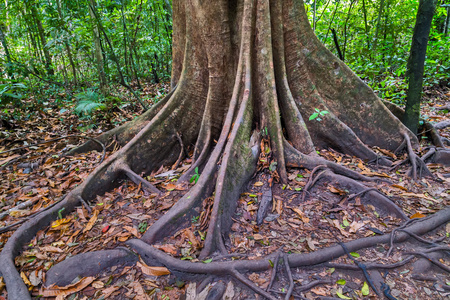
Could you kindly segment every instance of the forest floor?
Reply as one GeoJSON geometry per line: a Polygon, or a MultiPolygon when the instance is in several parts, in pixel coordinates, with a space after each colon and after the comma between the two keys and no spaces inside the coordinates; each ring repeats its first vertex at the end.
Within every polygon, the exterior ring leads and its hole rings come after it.
{"type": "MultiPolygon", "coordinates": [[[[46,272],[54,265],[73,255],[91,251],[117,248],[129,239],[140,238],[147,228],[181,198],[190,187],[177,184],[177,178],[190,167],[191,160],[187,157],[176,170],[164,166],[146,178],[162,191],[162,195],[150,194],[130,181],[124,180],[120,187],[96,199],[91,205],[91,214],[83,206],[38,232],[16,259],[16,265],[32,295],[50,299],[58,295],[70,295],[68,299],[203,299],[201,295],[196,295],[196,284],[177,277],[164,268],[148,266],[141,260],[135,265],[126,267],[115,267],[95,277],[82,278],[68,287],[43,288],[46,272]]],[[[268,182],[267,166],[261,165],[258,172],[241,195],[230,235],[226,245],[234,259],[255,259],[280,250],[285,253],[306,253],[335,244],[369,236],[387,234],[400,225],[403,221],[382,214],[345,189],[321,179],[303,196],[304,188],[311,176],[308,170],[289,169],[289,185],[268,182]],[[256,223],[258,207],[269,188],[274,202],[262,225],[256,223]]],[[[95,136],[133,118],[140,113],[140,108],[130,105],[124,108],[98,113],[90,120],[80,120],[68,106],[66,111],[48,107],[23,120],[12,123],[13,129],[0,128],[0,251],[19,224],[59,200],[87,177],[100,162],[103,153],[92,152],[72,157],[64,156],[67,151],[85,140],[72,135],[95,136]],[[49,140],[67,136],[73,136],[53,142],[49,140]],[[8,152],[4,151],[25,146],[26,148],[8,152]],[[33,145],[43,141],[49,141],[45,144],[33,145]]],[[[320,150],[321,156],[369,176],[375,176],[390,181],[366,184],[385,194],[412,219],[422,218],[450,205],[450,167],[434,164],[427,165],[437,180],[425,177],[415,183],[407,175],[409,165],[399,165],[393,169],[368,164],[356,158],[341,154],[331,149],[320,150]]],[[[360,271],[342,270],[331,265],[291,270],[295,285],[293,299],[329,297],[348,299],[377,299],[372,289],[367,295],[366,280],[360,271]],[[318,283],[308,289],[301,289],[311,283],[318,283]]],[[[427,274],[414,274],[414,265],[419,259],[415,258],[411,263],[380,273],[390,288],[390,294],[398,299],[449,299],[450,275],[439,269],[433,269],[427,274]]],[[[154,246],[178,259],[196,261],[207,229],[212,198],[206,198],[197,216],[192,218],[191,226],[182,230],[154,246]]],[[[360,262],[390,264],[401,261],[406,252],[412,252],[423,244],[412,241],[394,246],[392,254],[386,257],[390,245],[380,245],[351,254],[360,262]]],[[[438,107],[450,104],[450,89],[441,87],[426,89],[422,112],[432,123],[450,119],[448,111],[440,111],[438,107]]],[[[225,295],[229,299],[260,299],[238,283],[229,283],[225,295]]],[[[281,297],[288,288],[287,273],[280,267],[271,290],[281,297]]],[[[271,282],[272,271],[263,273],[246,274],[248,278],[264,290],[271,282]]],[[[450,237],[450,224],[424,237],[428,240],[441,239],[443,244],[448,245],[450,237]]],[[[148,95],[161,96],[160,91],[169,87],[161,85],[150,85],[145,88],[148,95]]],[[[390,157],[397,163],[405,158],[406,154],[395,155],[383,149],[375,150],[390,157]]],[[[8,299],[4,281],[0,276],[0,300],[8,299]]],[[[347,256],[332,260],[333,264],[354,264],[347,256]]],[[[419,151],[420,156],[426,153],[427,140],[423,139],[423,146],[419,151]]],[[[449,128],[440,131],[441,136],[450,139],[449,128]]],[[[448,256],[440,261],[448,266],[450,262],[448,256]]]]}

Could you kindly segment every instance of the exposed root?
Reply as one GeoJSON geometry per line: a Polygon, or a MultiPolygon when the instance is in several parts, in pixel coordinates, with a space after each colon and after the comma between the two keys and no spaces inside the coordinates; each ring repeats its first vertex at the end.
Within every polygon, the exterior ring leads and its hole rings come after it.
{"type": "Polygon", "coordinates": [[[409,175],[416,181],[418,178],[422,178],[423,174],[425,176],[429,176],[433,177],[432,173],[429,170],[422,159],[415,154],[413,149],[409,135],[406,132],[402,133],[402,134],[406,142],[406,146],[408,155],[412,166],[409,175]],[[419,170],[419,177],[417,173],[419,170]]]}
{"type": "Polygon", "coordinates": [[[159,195],[161,193],[156,187],[140,176],[133,171],[132,172],[131,168],[127,165],[126,164],[121,167],[123,172],[127,175],[127,177],[137,185],[140,185],[150,193],[154,193],[159,195]]]}
{"type": "MultiPolygon", "coordinates": [[[[138,253],[147,264],[152,265],[162,265],[179,274],[199,274],[223,276],[228,274],[233,276],[245,284],[252,287],[254,291],[262,295],[267,296],[266,292],[257,288],[246,278],[240,273],[245,272],[258,272],[271,269],[271,262],[276,261],[279,254],[275,253],[258,260],[238,260],[223,262],[213,262],[206,264],[199,262],[198,263],[185,261],[181,261],[170,256],[139,240],[131,240],[126,243],[138,253]]],[[[286,260],[291,268],[306,266],[312,266],[327,262],[343,255],[347,252],[353,252],[363,248],[373,247],[377,244],[386,243],[390,241],[390,235],[382,235],[365,238],[343,243],[348,251],[345,251],[341,245],[337,245],[310,253],[304,254],[286,254],[286,260]]],[[[418,235],[422,235],[435,228],[450,221],[450,209],[448,208],[426,218],[420,219],[409,226],[405,227],[408,231],[418,235]]],[[[405,241],[410,235],[400,231],[393,240],[398,243],[405,241]]],[[[365,268],[376,268],[368,266],[365,268]]]]}
{"type": "Polygon", "coordinates": [[[289,287],[286,294],[285,299],[285,300],[289,300],[293,292],[294,286],[294,281],[293,279],[291,270],[288,259],[287,258],[285,254],[283,258],[284,261],[286,272],[288,276],[289,283],[289,287]]]}

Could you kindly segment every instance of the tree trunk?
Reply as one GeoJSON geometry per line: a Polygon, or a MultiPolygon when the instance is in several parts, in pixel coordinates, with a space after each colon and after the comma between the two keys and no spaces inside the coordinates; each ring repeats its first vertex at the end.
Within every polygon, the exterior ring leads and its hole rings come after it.
{"type": "MultiPolygon", "coordinates": [[[[217,252],[225,254],[228,250],[224,241],[228,237],[234,212],[243,187],[247,184],[258,167],[269,172],[275,184],[287,182],[287,167],[315,169],[319,167],[331,170],[329,180],[340,182],[350,189],[362,189],[359,180],[373,180],[347,168],[318,156],[316,150],[323,148],[332,148],[351,155],[389,165],[389,161],[378,156],[369,146],[394,150],[406,140],[411,149],[419,144],[417,138],[390,111],[366,84],[319,42],[309,24],[303,2],[299,0],[237,0],[199,1],[173,0],[173,48],[172,91],[152,108],[131,122],[101,135],[96,139],[102,143],[121,147],[91,173],[89,177],[55,206],[22,225],[7,242],[0,257],[0,270],[4,275],[10,300],[29,298],[28,291],[13,263],[19,248],[60,213],[65,215],[83,202],[93,199],[120,184],[120,179],[127,177],[147,190],[158,194],[158,189],[138,174],[146,176],[163,165],[170,166],[179,161],[185,152],[193,154],[191,167],[177,182],[184,183],[194,174],[200,174],[198,181],[164,214],[148,228],[141,241],[131,241],[127,244],[137,251],[144,260],[164,265],[178,272],[223,275],[242,278],[243,269],[263,271],[270,268],[270,257],[255,261],[240,261],[242,269],[231,264],[227,267],[211,270],[207,264],[180,261],[148,246],[173,234],[189,224],[192,217],[197,215],[205,198],[213,200],[206,237],[199,257],[204,258],[217,252]]],[[[381,212],[405,219],[406,215],[384,196],[374,193],[373,205],[381,212]]],[[[89,142],[71,152],[76,153],[99,148],[97,143],[89,142]]],[[[269,293],[243,280],[249,287],[266,298],[275,299],[269,293]]],[[[339,253],[320,257],[325,261],[344,254],[342,248],[337,246],[339,253]]],[[[66,275],[77,277],[75,270],[69,270],[66,275]]],[[[73,259],[82,263],[87,254],[73,259]]],[[[53,268],[65,269],[64,264],[53,268]]]]}
{"type": "Polygon", "coordinates": [[[45,33],[41,20],[36,8],[32,2],[31,7],[31,11],[32,15],[37,27],[39,36],[42,44],[42,49],[44,54],[45,60],[45,68],[49,76],[53,76],[54,72],[52,64],[52,60],[50,54],[48,50],[45,33]]]}
{"type": "Polygon", "coordinates": [[[3,46],[7,60],[8,66],[6,69],[7,73],[8,76],[11,77],[13,76],[12,67],[12,63],[10,54],[9,49],[7,43],[5,34],[4,34],[2,29],[2,25],[0,23],[0,40],[3,46]]]}
{"type": "MultiPolygon", "coordinates": [[[[76,67],[74,62],[70,45],[66,37],[63,42],[69,59],[69,62],[71,66],[74,79],[74,84],[77,85],[77,74],[76,67]]],[[[60,23],[66,33],[69,33],[66,25],[64,19],[62,12],[60,0],[56,0],[57,5],[57,9],[59,20],[60,23]]]]}
{"type": "Polygon", "coordinates": [[[91,21],[92,19],[93,27],[94,52],[95,62],[100,82],[100,89],[105,95],[107,86],[106,75],[105,75],[103,59],[101,47],[99,30],[97,21],[93,10],[96,6],[95,0],[90,0],[89,10],[91,21]]]}
{"type": "Polygon", "coordinates": [[[420,102],[422,94],[422,88],[424,68],[424,64],[426,56],[427,47],[432,20],[436,6],[437,0],[420,0],[413,34],[408,63],[408,77],[409,81],[407,95],[407,100],[405,108],[405,114],[402,122],[414,133],[417,133],[420,116],[420,102]]]}

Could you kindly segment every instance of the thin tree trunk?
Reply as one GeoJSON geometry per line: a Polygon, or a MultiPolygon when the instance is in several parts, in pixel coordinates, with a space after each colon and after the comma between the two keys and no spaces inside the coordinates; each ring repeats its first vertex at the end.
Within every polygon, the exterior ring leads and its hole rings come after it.
{"type": "Polygon", "coordinates": [[[408,75],[409,81],[405,111],[403,122],[413,133],[417,133],[420,115],[420,103],[422,92],[424,65],[429,36],[432,20],[436,6],[437,0],[420,0],[414,30],[408,63],[408,75]]]}
{"type": "Polygon", "coordinates": [[[139,96],[127,82],[126,82],[122,72],[121,69],[119,61],[114,51],[114,49],[105,31],[95,10],[95,7],[91,6],[90,5],[90,10],[91,10],[97,22],[99,28],[103,34],[104,37],[110,49],[110,54],[112,59],[116,65],[117,69],[120,79],[120,84],[129,90],[138,101],[144,110],[146,112],[147,108],[145,104],[139,96]]]}
{"type": "Polygon", "coordinates": [[[375,50],[376,52],[378,41],[378,35],[380,30],[381,22],[381,18],[383,13],[385,0],[380,0],[380,4],[377,18],[377,22],[375,34],[374,39],[374,44],[373,48],[374,56],[376,55],[375,50]]]}
{"type": "Polygon", "coordinates": [[[342,58],[343,62],[345,60],[345,56],[347,44],[347,28],[348,22],[350,18],[352,9],[354,4],[356,1],[357,0],[352,0],[347,14],[347,17],[344,24],[344,40],[343,51],[342,55],[343,59],[342,58]]]}
{"type": "Polygon", "coordinates": [[[97,19],[94,10],[96,6],[95,0],[90,0],[89,11],[91,19],[93,23],[93,29],[94,51],[95,63],[97,70],[100,82],[100,89],[104,95],[106,92],[107,83],[104,68],[103,56],[101,46],[100,37],[97,19]]]}
{"type": "MultiPolygon", "coordinates": [[[[74,79],[74,84],[77,85],[77,73],[75,64],[72,55],[72,53],[70,45],[66,38],[64,38],[64,43],[69,60],[69,62],[71,66],[74,79]]],[[[68,30],[63,18],[60,0],[56,0],[59,19],[60,22],[66,33],[68,33],[68,30]]]]}
{"type": "Polygon", "coordinates": [[[367,44],[367,48],[369,51],[370,47],[370,39],[368,27],[367,18],[367,12],[365,2],[365,0],[362,1],[363,5],[363,14],[364,18],[365,30],[367,44]]]}
{"type": "Polygon", "coordinates": [[[448,5],[447,8],[447,15],[444,27],[444,36],[447,36],[449,34],[450,30],[450,4],[446,4],[448,5]]]}
{"type": "Polygon", "coordinates": [[[12,66],[11,58],[5,35],[4,35],[1,24],[0,26],[0,39],[2,43],[5,53],[7,59],[8,67],[6,68],[8,76],[11,77],[13,77],[12,66]]]}
{"type": "Polygon", "coordinates": [[[35,21],[38,31],[39,36],[42,43],[42,49],[44,54],[45,62],[45,68],[49,76],[53,76],[54,72],[52,64],[52,60],[50,54],[46,45],[47,43],[45,35],[45,32],[37,10],[35,6],[36,5],[32,3],[31,8],[31,12],[35,21]]]}
{"type": "Polygon", "coordinates": [[[334,42],[336,49],[338,53],[339,58],[343,61],[344,61],[344,58],[339,45],[337,34],[334,28],[331,29],[332,33],[334,42]]]}

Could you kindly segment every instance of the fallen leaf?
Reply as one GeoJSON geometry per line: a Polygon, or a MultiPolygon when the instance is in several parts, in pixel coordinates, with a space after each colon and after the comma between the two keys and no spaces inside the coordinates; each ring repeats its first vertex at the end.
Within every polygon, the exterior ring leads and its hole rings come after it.
{"type": "Polygon", "coordinates": [[[18,157],[20,157],[20,155],[18,154],[10,156],[9,157],[1,161],[0,162],[0,166],[1,166],[18,157]]]}
{"type": "Polygon", "coordinates": [[[409,197],[413,197],[425,199],[433,202],[439,203],[440,202],[424,194],[407,193],[403,193],[401,194],[400,195],[400,196],[409,197]]]}
{"type": "Polygon", "coordinates": [[[260,234],[254,234],[253,237],[255,240],[263,240],[264,237],[260,234]]]}
{"type": "Polygon", "coordinates": [[[152,276],[160,276],[169,275],[170,273],[170,272],[167,268],[163,267],[152,267],[140,262],[137,262],[137,265],[145,275],[152,276]]]}
{"type": "Polygon", "coordinates": [[[154,245],[154,247],[165,252],[173,255],[177,255],[177,249],[174,245],[168,244],[164,244],[166,245],[154,245]]]}
{"type": "Polygon", "coordinates": [[[22,272],[21,271],[20,276],[26,285],[27,284],[28,286],[32,286],[31,282],[29,280],[24,272],[22,272]]]}
{"type": "Polygon", "coordinates": [[[303,222],[305,223],[309,223],[309,218],[307,217],[306,216],[301,210],[297,208],[289,207],[289,208],[298,214],[303,222]]]}
{"type": "Polygon", "coordinates": [[[61,253],[65,252],[61,249],[60,248],[48,245],[49,246],[46,246],[40,247],[41,252],[42,251],[56,253],[61,253]]]}
{"type": "Polygon", "coordinates": [[[195,248],[197,248],[201,245],[200,244],[193,232],[189,229],[185,229],[184,232],[186,236],[195,248]]]}
{"type": "Polygon", "coordinates": [[[348,194],[347,193],[346,191],[336,188],[332,186],[330,186],[329,185],[328,190],[331,192],[335,194],[344,195],[348,194]]]}
{"type": "Polygon", "coordinates": [[[140,238],[140,236],[137,229],[133,227],[129,226],[123,226],[124,230],[125,229],[135,236],[135,237],[140,238]]]}
{"type": "Polygon", "coordinates": [[[402,190],[407,191],[407,188],[406,188],[402,186],[397,184],[394,184],[391,186],[402,190]]]}
{"type": "Polygon", "coordinates": [[[56,220],[52,223],[51,227],[54,228],[56,228],[60,226],[61,225],[69,223],[72,220],[67,218],[63,218],[61,219],[56,220]]]}
{"type": "Polygon", "coordinates": [[[264,185],[264,183],[260,181],[256,182],[254,184],[255,187],[260,187],[264,185]]]}
{"type": "Polygon", "coordinates": [[[43,297],[59,297],[56,299],[63,299],[63,297],[74,293],[82,290],[92,283],[95,279],[95,277],[87,277],[83,278],[79,281],[73,284],[71,284],[67,286],[61,287],[54,285],[51,286],[46,289],[41,290],[40,293],[43,297]]]}
{"type": "Polygon", "coordinates": [[[414,214],[410,217],[410,219],[423,218],[427,216],[419,212],[418,212],[414,214]]]}
{"type": "Polygon", "coordinates": [[[87,232],[87,231],[91,230],[95,223],[98,217],[99,212],[98,210],[94,210],[93,215],[90,219],[88,223],[84,229],[83,228],[83,233],[87,232]]]}
{"type": "Polygon", "coordinates": [[[371,177],[376,176],[381,177],[392,178],[389,175],[383,172],[384,173],[369,171],[371,170],[365,170],[360,173],[363,175],[365,175],[371,177]]]}

